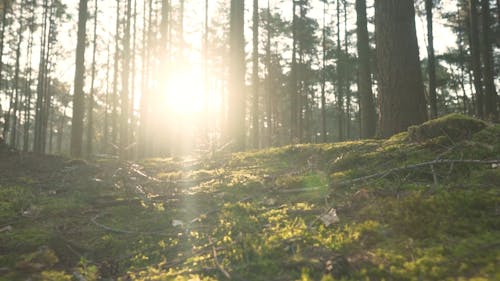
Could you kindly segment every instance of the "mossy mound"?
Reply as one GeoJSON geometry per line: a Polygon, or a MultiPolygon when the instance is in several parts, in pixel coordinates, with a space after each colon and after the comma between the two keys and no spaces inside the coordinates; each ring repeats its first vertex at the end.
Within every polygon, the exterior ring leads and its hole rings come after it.
{"type": "Polygon", "coordinates": [[[408,140],[414,142],[425,142],[433,138],[443,137],[451,141],[456,141],[469,139],[476,133],[482,130],[489,125],[483,121],[470,117],[458,114],[450,114],[436,119],[434,119],[417,126],[411,126],[408,130],[408,140]]]}

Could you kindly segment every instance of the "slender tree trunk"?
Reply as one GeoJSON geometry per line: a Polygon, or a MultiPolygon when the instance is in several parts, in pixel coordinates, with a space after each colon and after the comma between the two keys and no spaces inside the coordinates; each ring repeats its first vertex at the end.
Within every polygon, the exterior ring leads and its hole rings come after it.
{"type": "Polygon", "coordinates": [[[94,101],[95,91],[94,82],[95,84],[96,65],[97,37],[98,8],[98,0],[95,0],[94,5],[95,5],[94,10],[94,15],[93,38],[93,45],[91,73],[91,80],[90,93],[88,102],[87,121],[87,131],[86,148],[86,152],[87,158],[90,158],[93,152],[93,144],[94,132],[93,125],[94,127],[93,121],[94,101]]]}
{"type": "Polygon", "coordinates": [[[131,143],[131,146],[129,154],[132,158],[135,158],[137,150],[135,144],[136,121],[135,110],[136,83],[136,49],[137,15],[137,0],[133,0],[133,13],[132,17],[133,21],[132,28],[132,40],[131,61],[131,65],[132,71],[131,69],[130,102],[130,118],[129,139],[129,143],[131,143]]]}
{"type": "Polygon", "coordinates": [[[24,6],[24,1],[21,1],[20,6],[20,13],[19,20],[20,24],[18,34],[18,40],[16,48],[15,75],[14,73],[14,93],[15,93],[13,110],[12,115],[12,130],[10,136],[10,144],[12,147],[16,147],[17,140],[16,139],[17,135],[18,111],[20,99],[19,82],[20,66],[21,50],[21,46],[23,39],[23,27],[24,22],[23,18],[24,6]]]}
{"type": "MultiPolygon", "coordinates": [[[[7,23],[7,10],[8,9],[4,8],[3,13],[2,11],[1,24],[2,26],[0,32],[0,93],[3,88],[3,82],[4,78],[3,73],[3,57],[4,45],[5,31],[7,23]]],[[[6,126],[7,122],[4,122],[4,127],[2,131],[2,135],[5,140],[6,133],[6,129],[5,124],[6,126]]],[[[8,117],[8,113],[4,115],[4,121],[7,121],[8,117]]],[[[7,3],[7,0],[2,0],[3,2],[3,6],[6,7],[7,3]]],[[[1,108],[1,103],[0,105],[0,110],[1,108]]]]}
{"type": "Polygon", "coordinates": [[[271,13],[271,9],[270,0],[268,0],[267,5],[267,18],[266,27],[267,31],[266,54],[266,63],[267,75],[266,79],[267,83],[266,106],[266,112],[267,134],[267,145],[268,147],[273,145],[273,117],[272,104],[273,88],[272,84],[271,53],[271,17],[272,17],[271,13]]]}
{"type": "Polygon", "coordinates": [[[208,24],[209,16],[209,1],[205,0],[204,21],[203,44],[203,75],[204,83],[203,87],[204,93],[204,128],[203,136],[210,146],[212,141],[209,136],[211,131],[212,119],[209,115],[209,81],[208,82],[209,77],[208,72],[209,74],[209,57],[208,52],[209,44],[208,40],[209,28],[209,22],[208,24]]]}
{"type": "Polygon", "coordinates": [[[64,132],[66,119],[67,118],[66,115],[67,108],[65,105],[63,108],[63,114],[64,115],[60,116],[58,131],[57,145],[56,143],[57,148],[56,149],[57,153],[61,154],[62,152],[62,141],[64,136],[64,132]]]}
{"type": "Polygon", "coordinates": [[[116,7],[115,44],[114,62],[113,63],[114,67],[113,74],[113,80],[112,103],[111,130],[111,143],[113,147],[117,147],[118,125],[119,127],[118,118],[118,98],[119,94],[118,89],[119,69],[120,51],[120,0],[116,0],[116,7]]]}
{"type": "Polygon", "coordinates": [[[106,78],[106,90],[105,95],[104,116],[104,121],[102,135],[103,135],[101,147],[101,152],[103,153],[107,153],[106,149],[108,145],[109,139],[109,112],[110,102],[109,98],[110,94],[110,59],[111,55],[109,45],[108,45],[107,49],[106,78]]]}
{"type": "Polygon", "coordinates": [[[358,69],[358,90],[360,98],[361,130],[361,138],[371,138],[375,136],[376,126],[376,113],[372,88],[372,84],[370,64],[370,57],[369,36],[367,26],[366,4],[366,0],[356,0],[357,24],[357,39],[358,61],[359,66],[358,69]]]}
{"type": "Polygon", "coordinates": [[[130,66],[130,37],[131,22],[130,24],[131,16],[131,0],[127,0],[126,15],[126,24],[124,33],[123,44],[123,58],[122,81],[121,103],[120,144],[120,158],[123,160],[128,159],[129,150],[128,149],[129,142],[128,141],[129,119],[129,80],[130,72],[129,74],[130,66]]]}
{"type": "Polygon", "coordinates": [[[394,134],[405,130],[410,126],[424,122],[427,118],[427,114],[422,76],[420,65],[415,23],[414,0],[386,0],[375,2],[375,17],[379,92],[380,104],[380,133],[382,137],[388,137],[394,134]]]}
{"type": "Polygon", "coordinates": [[[245,54],[244,47],[245,43],[244,34],[244,0],[231,0],[230,25],[230,74],[229,87],[230,91],[229,96],[229,120],[230,135],[234,142],[236,150],[243,150],[245,146],[245,61],[245,54]]]}
{"type": "MultiPolygon", "coordinates": [[[[351,99],[350,82],[346,74],[345,76],[344,74],[346,105],[345,123],[346,133],[346,138],[351,140],[351,99]]],[[[344,16],[344,55],[345,57],[344,62],[347,66],[347,61],[349,57],[348,47],[349,43],[349,36],[347,28],[347,4],[346,0],[343,0],[344,16]]]]}
{"type": "Polygon", "coordinates": [[[485,116],[488,120],[495,121],[499,121],[498,108],[499,102],[495,87],[494,76],[494,67],[493,58],[492,43],[490,39],[490,5],[488,0],[481,0],[482,8],[482,57],[484,65],[484,72],[485,98],[485,116]]]}
{"type": "Polygon", "coordinates": [[[294,143],[298,137],[298,114],[299,110],[298,105],[298,97],[297,60],[297,28],[296,1],[293,1],[292,8],[293,13],[292,14],[293,17],[292,22],[292,61],[290,77],[290,99],[291,103],[290,112],[291,116],[290,123],[290,143],[294,143]]]}
{"type": "Polygon", "coordinates": [[[326,53],[327,49],[326,44],[326,21],[327,5],[327,1],[323,1],[323,6],[322,31],[322,60],[321,83],[321,132],[322,142],[325,143],[328,141],[327,135],[326,120],[326,53]]]}
{"type": "Polygon", "coordinates": [[[336,49],[337,57],[337,71],[336,75],[337,79],[337,96],[338,118],[338,141],[342,141],[345,139],[344,134],[344,88],[343,79],[344,81],[343,74],[343,58],[341,46],[340,20],[340,0],[337,0],[336,12],[337,20],[337,51],[336,49]]]}
{"type": "Polygon", "coordinates": [[[142,49],[141,82],[140,118],[139,139],[139,145],[138,150],[139,157],[143,157],[147,155],[147,142],[149,123],[150,96],[151,96],[150,90],[148,86],[149,74],[150,49],[152,46],[151,35],[152,31],[152,0],[147,1],[149,2],[144,1],[144,12],[143,35],[142,49]],[[146,12],[148,9],[148,18],[146,21],[146,12]]]}
{"type": "Polygon", "coordinates": [[[73,100],[73,110],[71,134],[71,140],[70,153],[72,157],[82,157],[83,126],[84,108],[84,92],[83,88],[84,84],[85,60],[86,24],[87,18],[87,0],[80,0],[79,5],[79,17],[78,22],[77,43],[75,63],[74,93],[73,100]]]}
{"type": "Polygon", "coordinates": [[[425,0],[425,4],[427,27],[427,38],[428,44],[427,48],[428,58],[428,65],[429,87],[429,91],[430,113],[431,119],[437,118],[438,114],[437,104],[436,81],[436,62],[434,50],[433,35],[433,0],[425,0]]]}
{"type": "Polygon", "coordinates": [[[482,82],[480,52],[479,32],[478,27],[477,0],[469,0],[469,16],[470,22],[469,26],[470,32],[470,43],[472,67],[475,92],[476,92],[476,113],[479,118],[484,118],[484,104],[482,82]]]}
{"type": "Polygon", "coordinates": [[[258,69],[259,67],[258,63],[259,55],[258,50],[259,28],[259,10],[258,0],[253,0],[253,44],[252,63],[253,67],[252,72],[252,88],[253,92],[252,107],[252,139],[254,148],[259,148],[260,137],[259,134],[259,81],[258,69]]]}
{"type": "Polygon", "coordinates": [[[41,46],[40,51],[38,72],[37,83],[37,95],[35,109],[35,123],[34,134],[33,151],[38,154],[43,153],[42,140],[42,122],[43,118],[44,91],[46,82],[44,78],[45,77],[46,61],[47,35],[47,23],[49,15],[48,6],[48,0],[44,0],[43,5],[43,21],[41,33],[41,46]]]}
{"type": "MultiPolygon", "coordinates": [[[[32,92],[31,88],[32,80],[32,67],[33,34],[33,30],[30,26],[30,31],[29,35],[27,51],[27,63],[25,69],[25,73],[27,73],[27,77],[25,85],[25,93],[26,95],[25,100],[24,123],[23,150],[23,152],[28,152],[29,148],[29,141],[31,122],[31,106],[32,92]]],[[[31,19],[34,21],[34,18],[31,19]]]]}

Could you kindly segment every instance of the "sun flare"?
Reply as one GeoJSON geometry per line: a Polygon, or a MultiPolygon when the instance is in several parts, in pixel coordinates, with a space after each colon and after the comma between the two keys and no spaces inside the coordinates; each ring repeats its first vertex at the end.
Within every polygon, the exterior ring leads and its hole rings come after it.
{"type": "Polygon", "coordinates": [[[189,116],[190,115],[195,115],[199,113],[203,110],[204,97],[203,84],[203,76],[198,72],[194,70],[190,71],[184,71],[172,74],[170,80],[169,78],[166,84],[166,97],[165,101],[171,112],[177,115],[189,116]]]}

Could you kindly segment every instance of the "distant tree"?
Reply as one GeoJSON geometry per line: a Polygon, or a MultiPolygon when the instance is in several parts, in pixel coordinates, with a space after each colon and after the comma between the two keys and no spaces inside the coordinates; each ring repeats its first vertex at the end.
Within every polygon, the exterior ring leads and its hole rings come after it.
{"type": "Polygon", "coordinates": [[[229,42],[230,47],[229,82],[229,115],[228,117],[230,137],[234,141],[235,149],[240,150],[244,149],[245,145],[245,70],[245,53],[244,48],[245,44],[244,33],[244,0],[231,0],[230,21],[230,38],[229,42]]]}
{"type": "Polygon", "coordinates": [[[120,123],[120,158],[124,160],[129,158],[129,150],[128,146],[130,145],[128,135],[129,137],[129,106],[130,108],[129,99],[129,91],[130,87],[129,83],[130,77],[130,60],[131,62],[130,53],[131,27],[131,0],[127,0],[126,13],[126,18],[124,34],[123,39],[123,55],[122,59],[123,63],[122,72],[122,85],[120,101],[121,101],[121,105],[120,112],[121,110],[120,123]]]}
{"type": "Polygon", "coordinates": [[[87,0],[80,0],[79,5],[78,30],[77,37],[77,43],[75,63],[74,93],[73,102],[72,128],[71,129],[71,141],[70,152],[72,157],[82,157],[83,128],[84,106],[84,92],[83,88],[84,84],[85,60],[86,25],[87,17],[87,0]]]}
{"type": "Polygon", "coordinates": [[[375,1],[375,17],[378,76],[380,107],[380,135],[384,138],[407,129],[411,125],[417,124],[425,121],[427,117],[423,83],[420,65],[415,23],[415,17],[414,0],[386,0],[384,1],[375,1]]]}
{"type": "Polygon", "coordinates": [[[253,25],[252,29],[253,33],[253,37],[252,64],[252,144],[254,148],[259,148],[260,137],[259,134],[260,127],[259,124],[259,73],[259,52],[258,48],[259,32],[259,9],[258,0],[253,0],[253,25]]]}
{"type": "Polygon", "coordinates": [[[473,75],[476,100],[476,113],[479,118],[484,118],[484,103],[482,78],[481,67],[480,52],[479,25],[478,21],[477,0],[469,0],[469,34],[471,58],[472,71],[473,75]]]}
{"type": "Polygon", "coordinates": [[[490,120],[495,121],[499,121],[499,117],[498,110],[499,102],[497,94],[495,87],[494,77],[493,62],[493,58],[492,43],[490,39],[490,33],[492,29],[490,23],[490,5],[489,0],[481,0],[482,30],[482,48],[481,53],[484,66],[484,70],[483,71],[484,75],[485,97],[485,117],[490,120]]]}
{"type": "Polygon", "coordinates": [[[436,65],[434,47],[433,24],[433,14],[434,0],[425,0],[425,5],[427,28],[427,42],[428,64],[429,88],[429,92],[430,114],[431,118],[436,118],[438,114],[436,92],[436,65]]]}
{"type": "Polygon", "coordinates": [[[94,125],[93,118],[94,105],[95,87],[96,63],[97,41],[97,34],[98,12],[98,0],[95,0],[94,5],[94,15],[93,38],[92,65],[91,66],[91,81],[90,92],[88,100],[87,123],[86,153],[87,157],[91,156],[93,152],[94,125]]]}

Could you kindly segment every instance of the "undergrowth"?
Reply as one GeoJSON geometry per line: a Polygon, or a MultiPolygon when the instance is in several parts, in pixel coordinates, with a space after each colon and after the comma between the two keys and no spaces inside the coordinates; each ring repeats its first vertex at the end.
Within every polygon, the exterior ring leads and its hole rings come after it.
{"type": "MultiPolygon", "coordinates": [[[[294,145],[222,156],[215,155],[198,160],[166,159],[147,159],[135,164],[123,163],[108,159],[75,165],[72,161],[51,158],[49,163],[59,163],[52,169],[27,169],[21,174],[15,165],[1,172],[8,176],[0,181],[0,280],[291,280],[500,280],[500,170],[489,162],[467,163],[460,160],[498,160],[500,156],[500,127],[454,115],[432,121],[386,140],[369,140],[327,144],[294,145]],[[326,219],[333,209],[337,217],[330,224],[326,219]],[[453,159],[457,162],[436,162],[443,159],[453,159]]],[[[12,161],[29,161],[10,156],[12,161]]]]}

